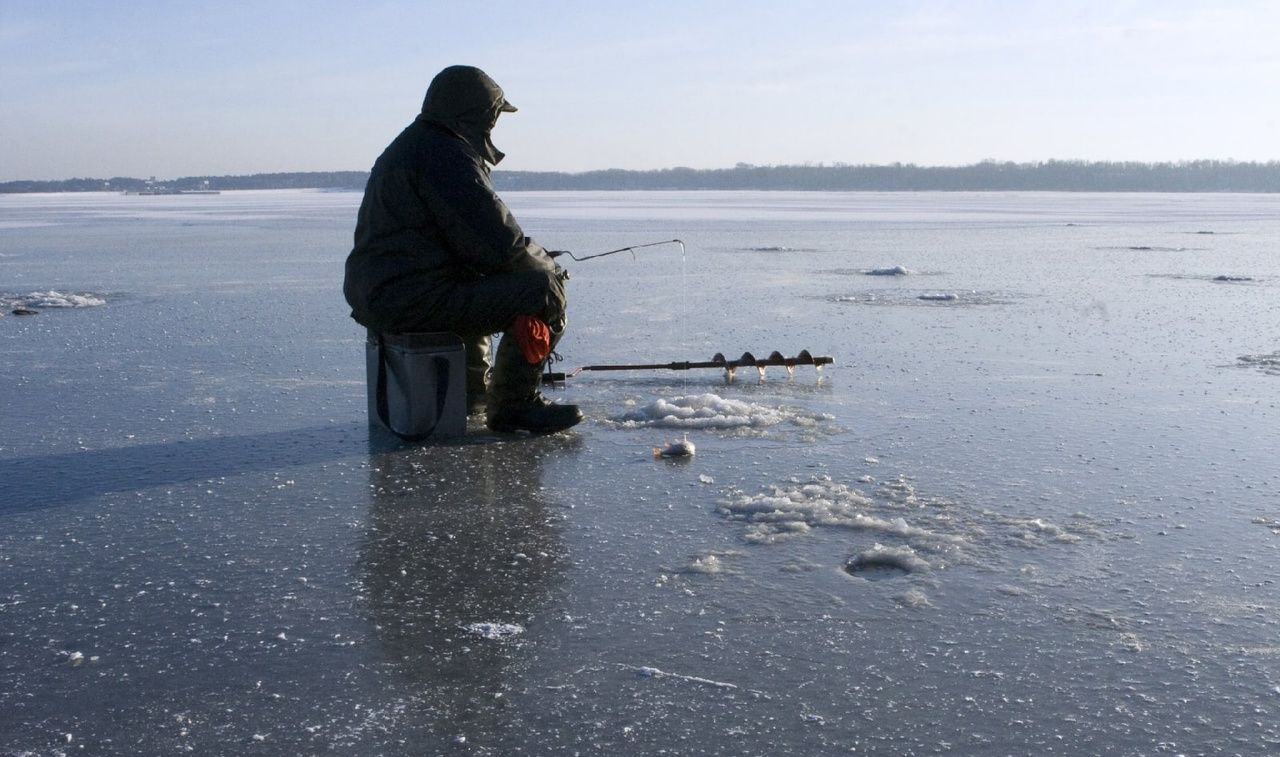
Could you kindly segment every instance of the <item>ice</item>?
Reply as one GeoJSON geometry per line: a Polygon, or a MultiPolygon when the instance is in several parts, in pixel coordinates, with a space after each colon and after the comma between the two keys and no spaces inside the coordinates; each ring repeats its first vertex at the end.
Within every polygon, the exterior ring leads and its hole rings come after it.
{"type": "Polygon", "coordinates": [[[1255,368],[1264,373],[1270,375],[1280,375],[1280,351],[1270,353],[1246,355],[1238,357],[1238,364],[1242,366],[1255,368]]]}
{"type": "Polygon", "coordinates": [[[1026,297],[1022,294],[1006,291],[959,289],[952,291],[883,288],[848,294],[833,295],[827,299],[834,303],[850,303],[874,306],[917,307],[959,307],[1009,305],[1026,297]]]}
{"type": "Polygon", "coordinates": [[[100,295],[92,293],[66,293],[53,290],[35,291],[25,294],[0,293],[0,304],[5,308],[86,308],[102,306],[106,304],[106,300],[100,295]]]}
{"type": "Polygon", "coordinates": [[[1152,252],[1173,252],[1202,251],[1206,248],[1179,247],[1156,245],[1101,245],[1093,249],[1104,251],[1129,251],[1152,252]]]}
{"type": "MultiPolygon", "coordinates": [[[[768,492],[752,495],[737,493],[718,504],[718,511],[728,518],[749,524],[744,536],[748,542],[760,544],[775,543],[790,537],[805,534],[812,528],[819,527],[878,532],[908,539],[928,540],[948,544],[960,544],[964,539],[955,535],[938,533],[929,529],[908,523],[903,516],[885,518],[877,512],[887,509],[885,505],[846,485],[834,481],[829,477],[818,477],[805,484],[784,487],[774,486],[768,492]]],[[[887,498],[901,496],[900,489],[888,489],[883,492],[887,498]]]]}
{"type": "Polygon", "coordinates": [[[930,607],[931,603],[927,595],[922,591],[912,587],[895,598],[898,603],[906,607],[913,608],[921,608],[930,607]]]}
{"type": "Polygon", "coordinates": [[[876,276],[904,276],[913,273],[910,270],[900,265],[896,265],[890,267],[876,268],[865,271],[865,275],[876,276]]]}
{"type": "Polygon", "coordinates": [[[517,624],[490,622],[478,622],[465,625],[464,629],[469,633],[490,640],[503,640],[525,633],[525,628],[517,624]]]}
{"type": "Polygon", "coordinates": [[[1147,275],[1152,278],[1180,281],[1194,281],[1215,284],[1224,284],[1246,285],[1246,288],[1264,283],[1264,279],[1258,276],[1241,274],[1201,274],[1179,273],[1156,273],[1147,275]]]}
{"type": "Polygon", "coordinates": [[[1042,537],[1046,537],[1052,540],[1063,542],[1074,543],[1079,541],[1081,537],[1066,530],[1060,526],[1049,522],[1041,518],[1024,519],[1021,523],[1027,529],[1023,537],[1032,540],[1042,537]]]}
{"type": "Polygon", "coordinates": [[[683,458],[692,457],[696,452],[696,446],[685,437],[683,439],[667,443],[661,448],[654,448],[654,456],[658,458],[683,458]]]}
{"type": "Polygon", "coordinates": [[[718,681],[696,676],[672,673],[650,666],[643,666],[635,669],[637,676],[645,678],[663,678],[709,686],[715,688],[732,690],[740,688],[736,684],[718,681]]]}
{"type": "Polygon", "coordinates": [[[846,570],[855,575],[878,569],[898,570],[904,573],[920,573],[929,571],[931,567],[927,561],[919,557],[914,549],[909,546],[887,546],[877,543],[873,547],[854,556],[846,565],[846,570]]]}
{"type": "Polygon", "coordinates": [[[779,407],[727,398],[711,393],[655,399],[643,407],[631,410],[614,423],[625,428],[729,429],[756,429],[772,427],[784,423],[799,426],[809,426],[832,420],[833,416],[823,413],[815,413],[796,408],[779,407]]]}
{"type": "Polygon", "coordinates": [[[476,418],[463,439],[408,445],[367,427],[363,338],[341,299],[341,269],[361,195],[285,192],[177,198],[0,195],[0,220],[50,220],[48,225],[3,230],[0,290],[19,298],[56,291],[107,301],[28,320],[0,318],[0,417],[0,754],[220,752],[228,746],[285,754],[451,753],[502,754],[925,753],[1276,753],[1277,556],[1280,552],[1277,375],[1280,195],[1027,193],[520,193],[503,197],[539,241],[587,252],[677,236],[690,241],[686,269],[672,249],[570,265],[570,327],[559,347],[568,367],[804,348],[837,360],[822,381],[723,384],[717,372],[583,374],[547,394],[583,407],[589,421],[551,437],[490,434],[476,418]],[[1174,244],[1209,226],[1203,252],[1095,250],[1099,245],[1174,244]],[[651,448],[688,434],[700,453],[683,464],[654,463],[651,448]],[[908,262],[918,275],[870,277],[864,271],[887,262],[908,262]],[[957,293],[957,301],[919,301],[928,292],[957,293]],[[753,253],[745,247],[778,243],[793,250],[753,253]],[[1238,273],[1254,282],[1211,282],[1238,273]]]}
{"type": "Polygon", "coordinates": [[[751,545],[781,544],[812,533],[814,529],[844,530],[898,539],[917,552],[929,553],[936,569],[952,563],[992,563],[995,552],[1010,545],[1028,549],[1071,546],[1088,539],[1106,539],[1107,532],[1086,515],[1075,514],[1065,526],[1040,517],[1008,514],[986,510],[969,511],[956,503],[919,495],[911,481],[901,478],[883,481],[870,495],[827,476],[819,476],[807,481],[767,487],[764,491],[752,495],[732,488],[716,505],[717,512],[729,520],[744,524],[742,540],[751,545]]]}
{"type": "Polygon", "coordinates": [[[694,557],[689,563],[680,570],[681,573],[707,575],[716,575],[724,573],[726,569],[724,562],[721,557],[715,554],[706,555],[694,557]]]}

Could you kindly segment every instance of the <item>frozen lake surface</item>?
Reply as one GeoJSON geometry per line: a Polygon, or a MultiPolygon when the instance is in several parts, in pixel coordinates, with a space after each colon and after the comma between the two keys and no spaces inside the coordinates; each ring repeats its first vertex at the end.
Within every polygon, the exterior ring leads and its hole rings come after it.
{"type": "Polygon", "coordinates": [[[589,420],[570,433],[538,438],[492,435],[474,422],[464,441],[404,446],[366,427],[362,331],[348,318],[339,287],[360,194],[273,190],[204,196],[0,195],[0,667],[0,754],[979,754],[1277,754],[1280,740],[1280,197],[1251,195],[756,193],[508,193],[505,198],[539,242],[583,254],[677,237],[686,243],[570,265],[570,326],[560,367],[810,352],[835,358],[827,369],[739,371],[731,384],[718,372],[582,373],[555,396],[582,405],[589,420]],[[694,457],[657,459],[654,449],[688,438],[694,457]]]}

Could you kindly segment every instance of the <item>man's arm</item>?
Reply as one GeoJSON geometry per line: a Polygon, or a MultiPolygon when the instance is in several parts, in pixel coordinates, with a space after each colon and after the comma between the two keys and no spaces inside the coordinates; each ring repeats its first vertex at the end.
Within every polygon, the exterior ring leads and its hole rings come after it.
{"type": "Polygon", "coordinates": [[[435,218],[450,252],[465,264],[484,274],[512,270],[554,270],[554,265],[544,248],[525,235],[514,217],[493,189],[482,161],[458,141],[456,148],[434,151],[432,155],[433,168],[431,180],[423,187],[424,199],[435,218]]]}

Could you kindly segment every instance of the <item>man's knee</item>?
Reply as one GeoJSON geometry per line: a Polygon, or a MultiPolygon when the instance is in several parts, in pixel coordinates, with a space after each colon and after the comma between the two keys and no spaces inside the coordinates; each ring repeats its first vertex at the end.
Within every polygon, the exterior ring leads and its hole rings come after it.
{"type": "Polygon", "coordinates": [[[536,292],[536,311],[526,314],[538,316],[547,323],[563,320],[566,312],[567,300],[564,281],[564,277],[560,271],[527,271],[520,274],[528,280],[532,289],[536,292]]]}
{"type": "Polygon", "coordinates": [[[567,309],[567,296],[565,282],[568,278],[567,273],[560,268],[555,271],[549,273],[550,296],[549,301],[552,311],[546,321],[563,320],[567,309]]]}

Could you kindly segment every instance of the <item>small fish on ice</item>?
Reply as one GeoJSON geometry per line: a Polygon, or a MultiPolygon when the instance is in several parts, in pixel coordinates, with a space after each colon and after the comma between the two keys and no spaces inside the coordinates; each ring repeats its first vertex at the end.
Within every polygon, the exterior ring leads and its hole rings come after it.
{"type": "Polygon", "coordinates": [[[685,437],[680,440],[668,443],[663,447],[657,447],[653,448],[654,458],[677,458],[692,457],[696,451],[696,446],[685,437]]]}

